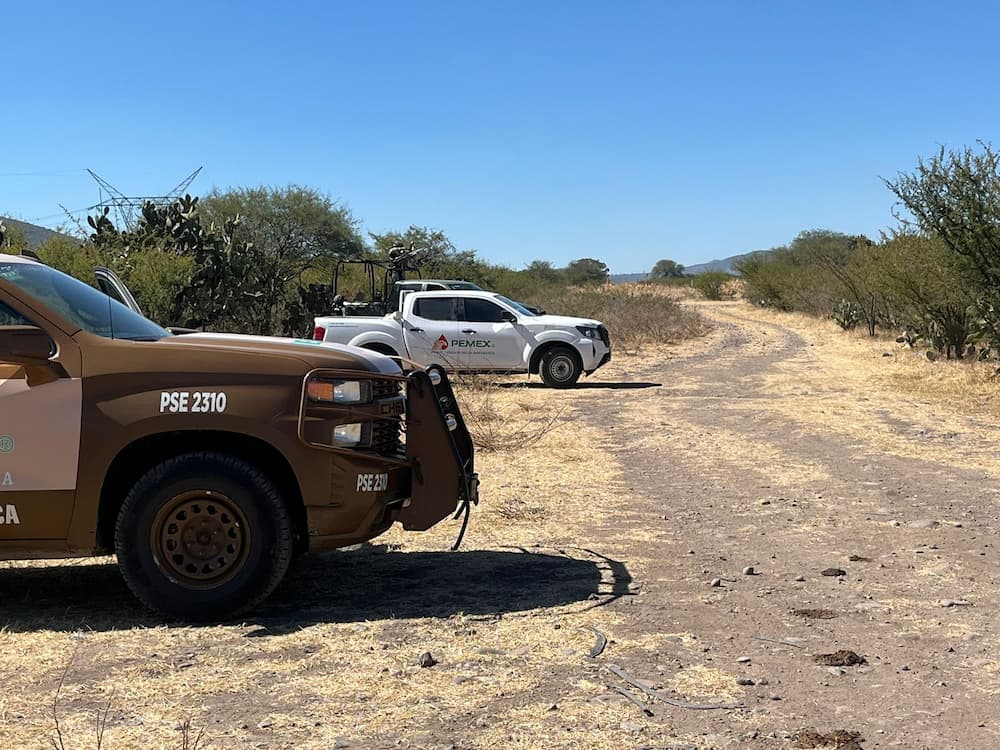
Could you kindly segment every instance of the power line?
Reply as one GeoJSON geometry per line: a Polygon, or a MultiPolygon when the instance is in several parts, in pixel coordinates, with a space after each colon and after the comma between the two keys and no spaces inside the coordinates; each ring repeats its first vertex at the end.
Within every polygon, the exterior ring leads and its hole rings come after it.
{"type": "Polygon", "coordinates": [[[60,217],[71,216],[92,210],[92,207],[88,206],[73,210],[65,210],[59,213],[32,218],[29,221],[33,222],[44,221],[60,217]]]}
{"type": "Polygon", "coordinates": [[[57,177],[72,176],[80,174],[78,170],[72,171],[50,172],[0,172],[0,177],[57,177]]]}

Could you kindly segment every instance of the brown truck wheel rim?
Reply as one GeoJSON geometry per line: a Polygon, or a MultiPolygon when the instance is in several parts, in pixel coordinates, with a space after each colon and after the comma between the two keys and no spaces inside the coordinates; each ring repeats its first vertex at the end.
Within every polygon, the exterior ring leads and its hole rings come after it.
{"type": "Polygon", "coordinates": [[[191,588],[209,588],[220,585],[233,577],[242,567],[250,547],[249,528],[239,508],[225,495],[205,490],[195,490],[182,493],[170,499],[157,514],[151,530],[151,546],[158,564],[168,576],[191,588]]]}

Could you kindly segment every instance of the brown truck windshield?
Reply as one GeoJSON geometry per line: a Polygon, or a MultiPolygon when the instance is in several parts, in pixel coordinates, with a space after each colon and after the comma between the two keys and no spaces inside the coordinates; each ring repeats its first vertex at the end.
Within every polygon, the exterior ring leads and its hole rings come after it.
{"type": "Polygon", "coordinates": [[[0,279],[8,282],[90,333],[106,338],[137,341],[155,341],[170,335],[166,330],[96,289],[72,277],[42,264],[17,262],[13,263],[0,263],[0,279]]]}

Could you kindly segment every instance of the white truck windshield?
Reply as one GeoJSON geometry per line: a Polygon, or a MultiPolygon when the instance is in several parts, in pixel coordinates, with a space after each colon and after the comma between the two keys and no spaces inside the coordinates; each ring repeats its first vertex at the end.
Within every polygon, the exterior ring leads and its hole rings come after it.
{"type": "Polygon", "coordinates": [[[513,308],[521,314],[526,316],[535,317],[536,313],[531,311],[521,303],[510,299],[502,295],[497,294],[495,297],[502,302],[513,308]]]}

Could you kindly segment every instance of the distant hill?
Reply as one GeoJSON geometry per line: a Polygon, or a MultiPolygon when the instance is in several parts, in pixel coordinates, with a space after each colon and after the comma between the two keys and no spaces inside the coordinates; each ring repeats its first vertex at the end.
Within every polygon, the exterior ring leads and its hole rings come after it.
{"type": "Polygon", "coordinates": [[[713,260],[705,263],[693,265],[685,267],[685,273],[691,275],[697,275],[709,271],[722,271],[726,273],[736,274],[734,263],[752,254],[751,252],[739,255],[732,256],[719,260],[713,260]]]}
{"type": "MultiPolygon", "coordinates": [[[[710,261],[703,263],[685,266],[684,271],[685,275],[692,276],[698,275],[707,271],[721,271],[731,274],[738,274],[733,264],[758,252],[769,252],[767,251],[756,251],[754,252],[731,256],[723,259],[710,261]]],[[[614,274],[610,276],[610,281],[615,284],[632,283],[643,281],[649,277],[649,273],[635,273],[633,274],[614,274]]]]}
{"type": "Polygon", "coordinates": [[[61,236],[70,239],[74,239],[69,236],[50,229],[12,218],[0,216],[0,220],[9,229],[21,232],[26,236],[29,246],[33,250],[43,243],[52,238],[61,236]]]}

